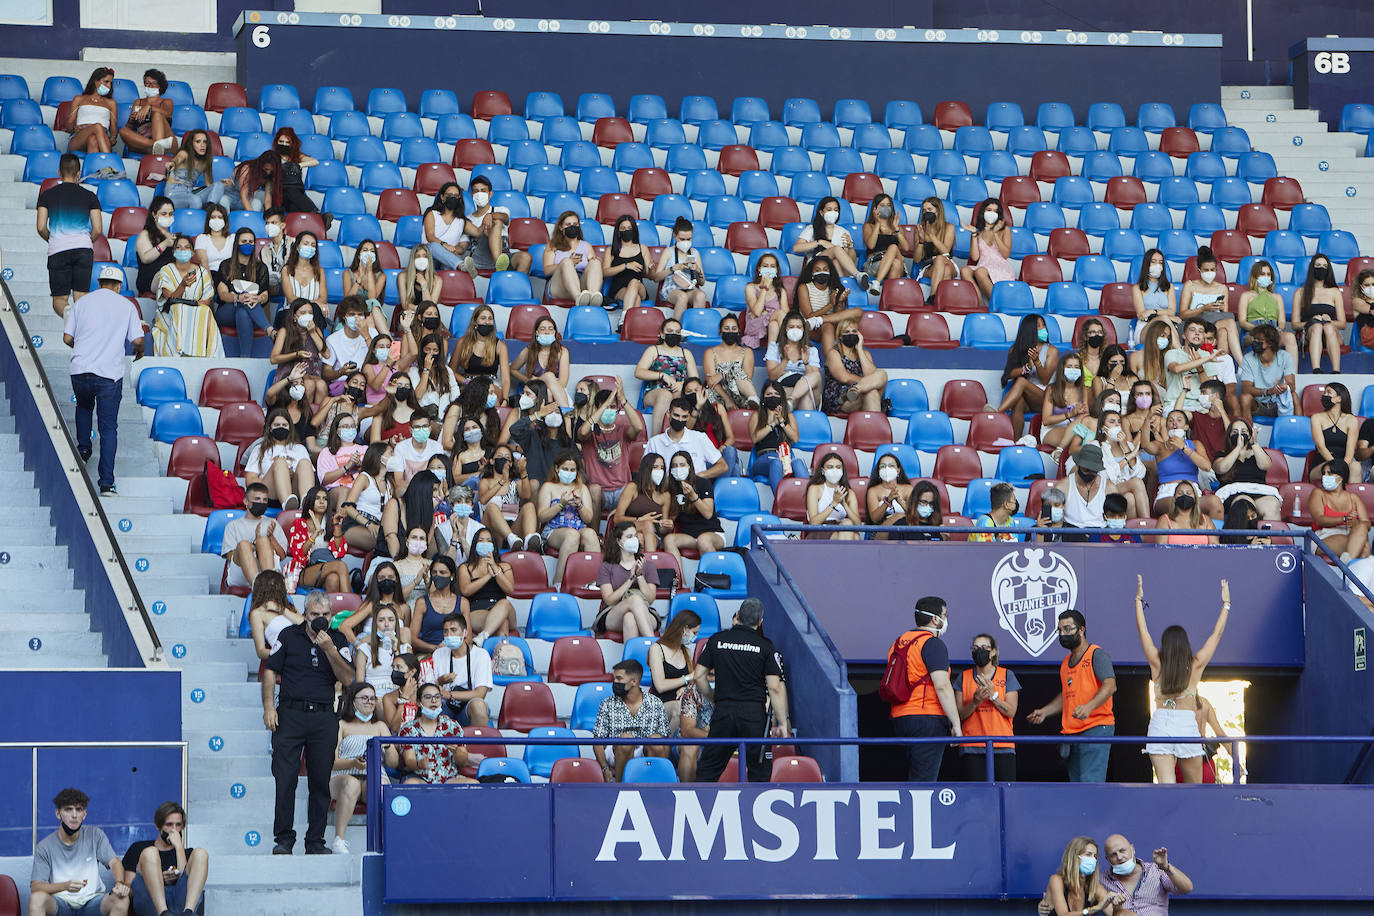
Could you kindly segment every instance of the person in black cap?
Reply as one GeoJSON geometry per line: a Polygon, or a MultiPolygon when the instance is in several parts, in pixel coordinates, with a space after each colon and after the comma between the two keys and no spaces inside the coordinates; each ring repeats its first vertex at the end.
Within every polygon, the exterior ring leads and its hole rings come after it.
{"type": "Polygon", "coordinates": [[[334,706],[336,681],[346,687],[354,681],[352,654],[345,636],[329,628],[331,605],[327,593],[314,590],[306,599],[305,622],[282,630],[278,645],[265,662],[262,681],[263,722],[272,733],[272,771],[276,785],[273,855],[290,855],[296,838],[294,827],[295,796],[301,758],[304,750],[308,788],[308,822],[305,847],[306,854],[331,854],[323,838],[330,799],[329,783],[338,736],[338,720],[334,706]],[[274,689],[280,679],[281,687],[278,705],[273,707],[274,689]]]}
{"type": "MultiPolygon", "coordinates": [[[[715,670],[714,709],[708,738],[757,738],[766,736],[770,705],[776,737],[789,737],[787,693],[783,678],[782,658],[771,642],[759,632],[764,608],[757,598],[745,598],[735,614],[733,627],[712,635],[699,657],[692,677],[704,698],[712,695],[708,674],[715,670]]],[[[713,783],[719,779],[734,752],[729,745],[710,745],[703,751],[697,773],[698,782],[713,783]]],[[[747,775],[750,782],[767,782],[771,777],[771,766],[761,745],[747,748],[747,775]]]]}

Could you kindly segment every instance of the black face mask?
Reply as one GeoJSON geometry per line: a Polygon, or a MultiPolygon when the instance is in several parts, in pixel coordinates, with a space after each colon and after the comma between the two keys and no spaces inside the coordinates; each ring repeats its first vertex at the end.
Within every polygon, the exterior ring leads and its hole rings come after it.
{"type": "Polygon", "coordinates": [[[345,392],[354,403],[361,405],[366,402],[366,389],[348,388],[345,392]]]}
{"type": "Polygon", "coordinates": [[[479,336],[488,337],[494,333],[494,325],[482,324],[478,324],[476,327],[476,331],[479,336]]]}
{"type": "Polygon", "coordinates": [[[73,837],[77,835],[81,829],[80,826],[74,829],[68,827],[64,822],[60,822],[60,825],[63,832],[67,837],[73,837]]]}
{"type": "Polygon", "coordinates": [[[580,408],[586,405],[588,401],[588,395],[583,392],[575,392],[573,399],[573,405],[580,408]]]}
{"type": "Polygon", "coordinates": [[[309,622],[310,629],[316,633],[323,632],[329,628],[329,618],[325,616],[312,618],[309,622]]]}
{"type": "Polygon", "coordinates": [[[1263,342],[1255,340],[1250,343],[1250,349],[1252,353],[1259,355],[1263,353],[1265,348],[1263,342]]]}
{"type": "Polygon", "coordinates": [[[663,335],[663,341],[666,346],[671,347],[677,347],[681,345],[682,341],[682,334],[678,332],[668,332],[663,335]]]}
{"type": "Polygon", "coordinates": [[[722,331],[721,336],[722,341],[725,345],[734,346],[738,344],[741,338],[740,332],[736,331],[722,331]]]}
{"type": "Polygon", "coordinates": [[[813,282],[822,286],[829,286],[831,275],[827,272],[818,272],[812,274],[812,280],[813,282]]]}
{"type": "Polygon", "coordinates": [[[1087,346],[1095,349],[1101,347],[1104,341],[1104,335],[1091,335],[1086,338],[1087,346]]]}
{"type": "Polygon", "coordinates": [[[431,583],[436,590],[443,590],[448,588],[452,581],[452,577],[445,575],[433,575],[431,578],[431,583]]]}
{"type": "Polygon", "coordinates": [[[856,347],[859,342],[859,335],[857,334],[852,333],[843,335],[839,338],[842,344],[848,347],[856,347]]]}
{"type": "Polygon", "coordinates": [[[170,838],[169,833],[164,830],[160,831],[159,835],[161,839],[164,843],[170,843],[170,838]]]}
{"type": "Polygon", "coordinates": [[[1187,512],[1192,510],[1196,504],[1196,500],[1194,496],[1190,494],[1183,494],[1175,497],[1174,504],[1180,510],[1187,512]]]}
{"type": "Polygon", "coordinates": [[[439,318],[432,316],[423,318],[422,325],[427,329],[432,330],[438,328],[440,323],[439,318]]]}
{"type": "Polygon", "coordinates": [[[393,595],[397,590],[398,583],[396,579],[387,578],[377,580],[378,591],[382,595],[393,595]]]}
{"type": "Polygon", "coordinates": [[[248,513],[254,517],[262,517],[268,508],[266,502],[257,502],[253,503],[250,503],[247,508],[248,513]]]}
{"type": "Polygon", "coordinates": [[[1082,637],[1080,633],[1075,633],[1071,635],[1060,634],[1058,638],[1059,645],[1069,651],[1073,651],[1080,645],[1082,637]]]}
{"type": "Polygon", "coordinates": [[[613,694],[618,698],[623,699],[628,695],[629,689],[629,685],[624,683],[612,682],[612,686],[613,694]]]}
{"type": "Polygon", "coordinates": [[[1078,470],[1077,475],[1082,482],[1089,485],[1093,484],[1099,475],[1095,472],[1090,472],[1082,470],[1078,470]]]}
{"type": "Polygon", "coordinates": [[[686,427],[688,421],[678,418],[669,418],[669,427],[675,432],[682,432],[686,427]]]}
{"type": "Polygon", "coordinates": [[[777,396],[767,396],[762,401],[762,405],[769,410],[774,410],[781,406],[782,402],[782,398],[777,396]]]}
{"type": "Polygon", "coordinates": [[[395,395],[398,400],[407,400],[410,396],[413,390],[409,387],[401,388],[398,387],[395,391],[395,395]]]}
{"type": "Polygon", "coordinates": [[[451,212],[457,211],[461,207],[462,203],[461,198],[457,196],[446,197],[443,203],[445,209],[451,212]]]}
{"type": "Polygon", "coordinates": [[[391,673],[391,682],[398,687],[403,687],[409,678],[407,672],[394,670],[391,673]]]}
{"type": "Polygon", "coordinates": [[[269,434],[271,438],[279,442],[285,441],[290,436],[290,429],[287,427],[274,427],[269,430],[269,434]]]}
{"type": "Polygon", "coordinates": [[[635,232],[631,229],[624,229],[619,232],[619,237],[622,242],[629,242],[634,241],[635,232]]]}
{"type": "Polygon", "coordinates": [[[935,213],[928,211],[923,211],[921,217],[921,221],[923,224],[930,225],[935,223],[937,218],[935,213]]]}
{"type": "Polygon", "coordinates": [[[1329,278],[1329,269],[1326,267],[1317,267],[1312,270],[1313,279],[1324,282],[1329,278]]]}
{"type": "Polygon", "coordinates": [[[1324,410],[1329,410],[1334,406],[1336,402],[1329,394],[1323,394],[1320,399],[1320,402],[1324,410]]]}
{"type": "Polygon", "coordinates": [[[504,473],[509,463],[509,459],[502,457],[494,460],[493,465],[494,468],[497,473],[504,473]]]}
{"type": "Polygon", "coordinates": [[[981,667],[988,665],[991,660],[991,650],[987,648],[978,647],[973,649],[971,656],[973,661],[976,666],[981,667]]]}
{"type": "Polygon", "coordinates": [[[563,232],[564,236],[569,239],[577,239],[581,236],[580,225],[568,225],[564,227],[563,232]]]}

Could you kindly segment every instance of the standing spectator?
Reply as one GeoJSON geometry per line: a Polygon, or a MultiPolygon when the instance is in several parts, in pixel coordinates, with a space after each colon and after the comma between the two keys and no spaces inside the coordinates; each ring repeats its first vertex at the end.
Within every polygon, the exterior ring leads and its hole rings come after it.
{"type": "Polygon", "coordinates": [[[69,299],[79,300],[89,289],[93,264],[93,240],[103,234],[101,205],[95,194],[80,185],[81,160],[73,153],[65,153],[59,159],[59,183],[38,195],[36,232],[47,244],[47,264],[50,292],[55,313],[60,317],[64,316],[69,299]]]}
{"type": "Polygon", "coordinates": [[[1100,912],[1111,916],[1124,899],[1105,890],[1100,883],[1096,842],[1089,837],[1079,836],[1070,841],[1065,850],[1058,871],[1051,876],[1037,912],[1059,916],[1094,916],[1100,912]]]}
{"type": "Polygon", "coordinates": [[[1296,385],[1295,366],[1289,353],[1280,347],[1280,335],[1272,326],[1260,325],[1252,331],[1249,340],[1249,352],[1242,360],[1239,376],[1241,391],[1241,410],[1248,422],[1255,417],[1273,417],[1294,415],[1299,409],[1293,394],[1296,385]]]}
{"type": "MultiPolygon", "coordinates": [[[[758,599],[750,597],[743,600],[734,616],[732,627],[712,636],[698,658],[692,677],[703,698],[711,698],[714,703],[709,734],[710,738],[760,738],[768,736],[784,738],[790,736],[787,693],[781,655],[760,631],[764,608],[758,599]],[[709,678],[711,668],[715,670],[714,688],[709,678]],[[770,710],[773,728],[769,729],[770,710]]],[[[698,770],[699,782],[716,783],[735,750],[728,745],[711,745],[702,753],[698,770]]],[[[760,744],[746,748],[747,775],[750,782],[767,782],[771,775],[771,766],[760,744]]]]}
{"type": "MultiPolygon", "coordinates": [[[[360,679],[343,690],[340,702],[340,720],[330,785],[330,793],[335,802],[335,834],[330,846],[334,853],[349,855],[350,849],[346,837],[347,827],[366,785],[366,748],[368,740],[374,737],[388,737],[392,733],[377,712],[377,690],[369,683],[360,679]]],[[[385,766],[395,768],[400,761],[395,745],[384,745],[382,751],[385,766]]],[[[390,781],[383,773],[379,778],[384,784],[390,781]]]]}
{"type": "Polygon", "coordinates": [[[130,154],[139,156],[147,154],[165,155],[176,150],[177,142],[171,128],[173,101],[166,96],[168,82],[164,73],[156,69],[149,69],[143,74],[142,87],[142,96],[133,102],[125,126],[119,130],[119,136],[130,154]]]}
{"type": "MultiPolygon", "coordinates": [[[[958,700],[962,732],[965,737],[1010,736],[1014,734],[1013,721],[1018,707],[1020,684],[1015,674],[999,665],[999,652],[995,637],[985,632],[974,636],[971,649],[972,666],[964,671],[960,678],[958,700]]],[[[965,780],[982,781],[986,774],[986,744],[964,744],[959,751],[965,780]]],[[[1015,743],[1008,742],[993,744],[994,779],[999,782],[1015,781],[1016,777],[1015,743]]]]}
{"type": "Polygon", "coordinates": [[[134,916],[157,916],[164,913],[195,913],[208,876],[209,854],[204,848],[190,848],[185,845],[184,837],[187,821],[185,809],[175,801],[167,801],[158,806],[154,815],[154,824],[159,832],[157,839],[134,842],[125,853],[122,862],[126,875],[132,876],[131,893],[131,908],[134,916]]]}
{"type": "MultiPolygon", "coordinates": [[[[948,649],[939,637],[945,632],[948,622],[946,601],[938,596],[925,596],[916,602],[914,613],[916,627],[897,638],[887,654],[889,670],[898,672],[892,676],[898,697],[905,690],[906,700],[891,703],[892,730],[899,737],[937,737],[962,735],[960,710],[950,682],[948,649]]],[[[907,745],[908,781],[929,783],[937,778],[945,747],[937,742],[907,745]]]]}
{"type": "Polygon", "coordinates": [[[97,410],[100,448],[98,484],[102,495],[117,496],[114,477],[118,431],[118,414],[124,378],[124,343],[131,342],[135,360],[143,358],[144,332],[138,309],[118,292],[123,280],[122,271],[109,265],[102,269],[99,279],[100,288],[73,305],[65,318],[63,342],[72,349],[70,372],[76,404],[75,415],[77,447],[83,461],[88,461],[93,452],[91,441],[92,416],[97,410]]]}
{"type": "Polygon", "coordinates": [[[1101,874],[1101,886],[1110,894],[1125,896],[1124,907],[1136,916],[1168,916],[1168,899],[1171,894],[1184,895],[1191,893],[1194,887],[1192,880],[1184,873],[1169,862],[1167,848],[1161,847],[1153,851],[1152,861],[1146,862],[1136,857],[1134,847],[1123,835],[1114,834],[1105,838],[1104,849],[1111,872],[1101,874]]]}
{"type": "Polygon", "coordinates": [[[582,426],[579,432],[584,467],[589,485],[600,488],[602,512],[612,509],[618,504],[622,490],[630,481],[628,454],[629,445],[645,430],[639,413],[628,407],[620,380],[617,376],[615,389],[598,391],[591,399],[594,422],[582,426]]]}
{"type": "Polygon", "coordinates": [[[123,916],[129,912],[130,892],[127,875],[104,832],[98,827],[84,827],[90,797],[77,788],[64,788],[52,799],[61,828],[37,843],[33,854],[28,912],[31,916],[123,916]],[[112,872],[115,883],[107,894],[100,872],[102,864],[112,872]]]}
{"type": "Polygon", "coordinates": [[[305,623],[283,629],[279,646],[264,663],[262,683],[263,722],[272,734],[272,771],[276,784],[273,855],[291,855],[296,837],[294,826],[295,794],[303,752],[308,782],[308,825],[306,833],[306,854],[329,854],[333,851],[323,841],[329,802],[329,782],[338,736],[338,720],[334,710],[335,682],[347,687],[355,681],[351,650],[344,635],[329,628],[331,608],[328,594],[315,590],[306,598],[305,623]],[[279,703],[272,705],[279,678],[281,686],[279,703]]]}
{"type": "MultiPolygon", "coordinates": [[[[1069,653],[1060,665],[1061,692],[1048,704],[1032,711],[1027,718],[1031,724],[1040,724],[1056,712],[1061,713],[1061,733],[1077,737],[1103,737],[1113,735],[1115,722],[1112,697],[1118,685],[1110,657],[1098,646],[1087,641],[1085,616],[1079,610],[1069,609],[1058,616],[1058,642],[1069,653]]],[[[1105,782],[1110,744],[1075,743],[1068,746],[1067,764],[1071,782],[1105,782]]]]}
{"type": "MultiPolygon", "coordinates": [[[[656,695],[642,691],[643,666],[635,659],[625,659],[613,666],[612,695],[601,702],[593,729],[593,738],[616,737],[645,740],[664,739],[669,733],[669,725],[663,702],[656,695]]],[[[640,756],[668,758],[669,754],[667,746],[635,744],[613,746],[595,745],[593,750],[607,782],[620,782],[626,764],[631,758],[640,756]]]]}
{"type": "Polygon", "coordinates": [[[706,433],[689,429],[692,414],[696,407],[695,399],[687,396],[673,398],[667,410],[667,429],[652,437],[647,444],[645,454],[658,454],[667,462],[676,452],[683,451],[690,456],[696,476],[706,481],[728,473],[728,468],[720,450],[713,444],[706,433]]]}

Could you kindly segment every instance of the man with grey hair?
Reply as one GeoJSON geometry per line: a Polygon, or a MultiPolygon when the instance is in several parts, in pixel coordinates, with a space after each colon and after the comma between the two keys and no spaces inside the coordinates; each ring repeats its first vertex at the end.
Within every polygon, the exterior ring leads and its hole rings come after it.
{"type": "Polygon", "coordinates": [[[273,855],[291,855],[296,837],[294,826],[295,797],[301,759],[304,752],[308,785],[308,821],[305,846],[306,854],[330,854],[324,835],[330,798],[329,783],[338,735],[338,719],[334,709],[335,682],[348,687],[355,678],[348,639],[329,626],[332,608],[328,593],[313,590],[305,600],[305,622],[283,629],[276,647],[266,661],[262,678],[263,722],[272,733],[272,771],[276,785],[273,855]],[[282,688],[275,708],[273,695],[279,680],[282,688]]]}
{"type": "MultiPolygon", "coordinates": [[[[694,680],[702,696],[709,699],[714,694],[714,709],[708,738],[759,738],[768,736],[770,707],[775,737],[789,737],[788,703],[781,656],[771,642],[759,632],[763,615],[762,603],[756,598],[745,598],[735,614],[732,628],[713,634],[700,654],[694,673],[694,680]],[[712,688],[709,675],[714,668],[716,685],[712,688]]],[[[710,745],[701,754],[697,781],[712,783],[717,781],[735,750],[728,745],[710,745]]],[[[764,746],[752,746],[746,750],[748,779],[752,782],[767,782],[771,777],[771,761],[764,755],[764,746]]]]}

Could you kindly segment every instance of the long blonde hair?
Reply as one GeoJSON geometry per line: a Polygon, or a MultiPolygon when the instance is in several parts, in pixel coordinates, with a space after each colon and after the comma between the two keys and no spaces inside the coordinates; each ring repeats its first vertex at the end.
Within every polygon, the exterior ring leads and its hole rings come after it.
{"type": "Polygon", "coordinates": [[[1079,858],[1087,848],[1092,847],[1096,850],[1097,844],[1092,838],[1085,836],[1077,836],[1070,841],[1064,851],[1060,867],[1057,873],[1063,882],[1066,899],[1070,893],[1082,893],[1084,906],[1092,904],[1101,894],[1097,870],[1087,876],[1083,876],[1079,870],[1079,858]]]}
{"type": "Polygon", "coordinates": [[[1153,383],[1162,389],[1167,387],[1167,382],[1164,358],[1168,348],[1161,350],[1157,344],[1157,337],[1162,336],[1169,336],[1171,345],[1176,336],[1173,326],[1168,320],[1156,319],[1147,324],[1144,333],[1140,339],[1143,345],[1142,368],[1142,378],[1153,383]]]}
{"type": "Polygon", "coordinates": [[[422,254],[428,261],[426,269],[419,274],[424,277],[425,296],[421,297],[423,301],[427,297],[435,278],[435,261],[428,244],[420,243],[412,248],[404,275],[403,288],[407,290],[414,290],[417,274],[415,266],[415,259],[418,254],[422,254]]]}

